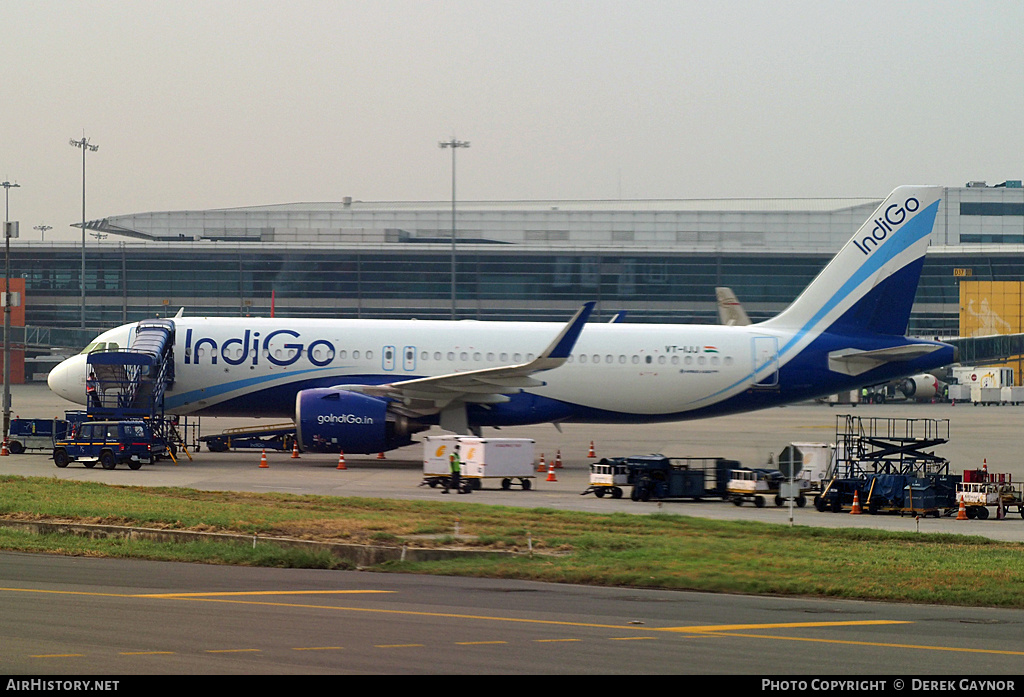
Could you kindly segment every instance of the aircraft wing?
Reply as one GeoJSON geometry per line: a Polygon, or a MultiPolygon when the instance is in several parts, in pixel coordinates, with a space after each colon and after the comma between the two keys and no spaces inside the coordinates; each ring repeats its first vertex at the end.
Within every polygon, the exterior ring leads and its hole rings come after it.
{"type": "Polygon", "coordinates": [[[595,302],[588,302],[581,307],[553,341],[533,360],[523,363],[407,380],[379,385],[345,385],[338,388],[393,400],[389,409],[413,417],[441,412],[450,405],[471,403],[490,404],[510,401],[506,395],[518,393],[524,388],[542,386],[544,381],[532,377],[533,373],[554,369],[565,363],[594,307],[595,302]]]}

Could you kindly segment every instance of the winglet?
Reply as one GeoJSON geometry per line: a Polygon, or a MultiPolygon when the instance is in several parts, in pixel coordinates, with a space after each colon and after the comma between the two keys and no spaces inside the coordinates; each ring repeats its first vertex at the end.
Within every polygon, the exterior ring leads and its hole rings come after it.
{"type": "Polygon", "coordinates": [[[589,301],[581,307],[545,351],[540,354],[539,359],[566,359],[570,354],[596,304],[596,301],[589,301]]]}

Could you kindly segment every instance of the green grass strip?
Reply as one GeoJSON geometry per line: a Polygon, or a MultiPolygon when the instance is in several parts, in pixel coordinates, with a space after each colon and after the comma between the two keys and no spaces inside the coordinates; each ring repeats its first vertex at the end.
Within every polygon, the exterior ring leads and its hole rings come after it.
{"type": "MultiPolygon", "coordinates": [[[[1024,544],[959,535],[904,533],[859,529],[828,529],[700,519],[666,514],[600,514],[446,502],[199,491],[185,489],[122,487],[45,478],[0,477],[0,517],[25,520],[39,519],[272,536],[346,543],[446,547],[454,545],[500,551],[535,551],[546,554],[460,558],[434,562],[386,562],[378,570],[731,593],[811,596],[989,607],[1024,607],[1024,544]]],[[[38,552],[319,568],[346,568],[326,555],[260,544],[256,551],[228,543],[164,543],[2,533],[0,548],[38,552]]],[[[1016,525],[1022,521],[991,524],[1016,525]]]]}

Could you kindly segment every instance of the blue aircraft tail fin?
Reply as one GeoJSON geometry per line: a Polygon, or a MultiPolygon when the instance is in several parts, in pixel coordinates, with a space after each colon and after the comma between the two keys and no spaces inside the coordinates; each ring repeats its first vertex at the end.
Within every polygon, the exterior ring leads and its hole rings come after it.
{"type": "Polygon", "coordinates": [[[826,331],[851,335],[861,334],[902,336],[906,331],[926,251],[943,190],[937,186],[903,186],[894,190],[825,268],[786,310],[761,325],[767,328],[782,328],[796,332],[796,343],[803,344],[826,331]]]}

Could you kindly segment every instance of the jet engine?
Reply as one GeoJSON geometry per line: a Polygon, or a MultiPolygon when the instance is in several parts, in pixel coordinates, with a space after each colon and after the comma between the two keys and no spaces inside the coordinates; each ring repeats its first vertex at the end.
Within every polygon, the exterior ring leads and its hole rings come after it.
{"type": "Polygon", "coordinates": [[[936,396],[939,390],[937,378],[930,374],[919,374],[904,379],[899,385],[899,389],[907,399],[929,400],[936,396]]]}
{"type": "Polygon", "coordinates": [[[296,398],[295,420],[299,445],[303,451],[318,452],[367,454],[387,451],[412,443],[411,434],[429,428],[404,416],[388,413],[386,400],[349,391],[333,389],[307,389],[299,392],[296,398]]]}

